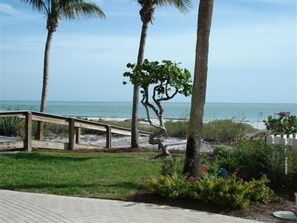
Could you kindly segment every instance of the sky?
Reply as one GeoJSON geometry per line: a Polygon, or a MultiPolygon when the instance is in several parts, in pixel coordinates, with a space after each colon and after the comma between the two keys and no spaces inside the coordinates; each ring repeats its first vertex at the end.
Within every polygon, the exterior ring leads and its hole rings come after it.
{"type": "MultiPolygon", "coordinates": [[[[297,5],[296,0],[215,0],[210,40],[209,64],[206,102],[257,103],[297,103],[297,19],[296,15],[297,5]]],[[[126,67],[126,63],[136,63],[141,29],[141,22],[139,14],[140,7],[136,0],[94,0],[106,14],[105,20],[96,18],[73,20],[60,20],[58,28],[54,35],[50,52],[48,101],[97,101],[128,102],[132,101],[132,86],[121,84],[125,79],[122,74],[126,71],[130,71],[126,67]]],[[[19,0],[0,0],[0,100],[40,100],[42,83],[43,57],[47,31],[45,15],[36,11],[29,5],[19,0]]],[[[194,76],[194,67],[197,25],[198,1],[194,0],[192,6],[187,13],[180,13],[176,8],[168,7],[156,8],[153,23],[149,25],[145,53],[145,58],[159,61],[166,59],[181,63],[179,67],[188,69],[194,76]]],[[[190,98],[179,96],[173,100],[180,102],[190,102],[190,98]]]]}

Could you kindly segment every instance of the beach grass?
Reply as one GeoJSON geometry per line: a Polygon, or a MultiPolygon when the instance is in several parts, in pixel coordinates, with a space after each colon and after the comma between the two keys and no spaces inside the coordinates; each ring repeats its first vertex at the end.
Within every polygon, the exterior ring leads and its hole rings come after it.
{"type": "Polygon", "coordinates": [[[68,195],[88,197],[95,197],[113,199],[127,200],[131,199],[145,180],[151,177],[156,176],[160,173],[161,165],[162,161],[151,159],[157,154],[152,152],[114,153],[83,153],[39,152],[25,153],[21,152],[12,154],[0,154],[0,188],[12,190],[43,193],[63,195],[68,195]]]}
{"type": "MultiPolygon", "coordinates": [[[[236,122],[231,119],[224,119],[222,120],[216,120],[206,123],[204,123],[203,128],[203,139],[210,142],[217,143],[224,143],[231,144],[238,140],[239,140],[258,131],[258,129],[256,129],[249,124],[241,122],[236,122]]],[[[174,121],[170,120],[165,122],[165,126],[167,130],[165,137],[169,137],[186,138],[188,130],[188,126],[189,122],[187,121],[174,121]]],[[[105,121],[106,124],[115,125],[117,126],[129,128],[131,124],[130,121],[105,121]]],[[[142,124],[138,127],[141,130],[153,132],[156,130],[147,124],[142,124]]]]}

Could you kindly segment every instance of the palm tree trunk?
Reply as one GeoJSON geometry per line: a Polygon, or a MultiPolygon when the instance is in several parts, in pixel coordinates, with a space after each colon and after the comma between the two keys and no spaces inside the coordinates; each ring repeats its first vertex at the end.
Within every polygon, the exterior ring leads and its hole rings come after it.
{"type": "MultiPolygon", "coordinates": [[[[138,148],[139,146],[139,140],[137,125],[138,110],[139,104],[139,86],[135,85],[134,84],[133,91],[133,103],[132,112],[131,131],[131,148],[138,148]]],[[[148,26],[148,22],[143,22],[142,27],[140,41],[139,48],[138,52],[137,65],[141,65],[143,63],[144,57],[144,52],[146,39],[148,26]]]]}
{"type": "MultiPolygon", "coordinates": [[[[43,81],[43,83],[41,99],[40,112],[46,112],[47,97],[48,89],[48,82],[49,58],[51,42],[52,42],[53,32],[49,30],[48,31],[45,47],[44,56],[43,81]]],[[[42,140],[43,136],[43,129],[44,123],[42,122],[38,122],[36,137],[37,139],[42,140]]]]}
{"type": "Polygon", "coordinates": [[[53,35],[53,33],[52,31],[48,31],[47,38],[45,46],[44,59],[43,77],[43,81],[42,94],[41,99],[40,112],[45,112],[46,110],[47,99],[48,87],[48,76],[49,64],[49,60],[50,48],[53,35]]]}
{"type": "Polygon", "coordinates": [[[183,173],[189,176],[198,176],[199,156],[201,144],[202,134],[203,119],[207,82],[208,60],[209,43],[209,39],[213,9],[214,0],[200,0],[199,8],[197,37],[196,50],[195,68],[193,88],[191,105],[191,109],[188,132],[186,153],[185,156],[185,163],[183,173]]]}

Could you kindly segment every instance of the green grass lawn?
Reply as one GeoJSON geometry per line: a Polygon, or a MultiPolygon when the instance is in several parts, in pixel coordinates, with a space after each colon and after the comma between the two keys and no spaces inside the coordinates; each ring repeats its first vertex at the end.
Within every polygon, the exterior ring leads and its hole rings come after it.
{"type": "Polygon", "coordinates": [[[90,197],[98,197],[103,198],[127,200],[131,199],[139,187],[143,184],[145,180],[160,173],[161,165],[161,161],[151,159],[157,154],[150,152],[116,153],[71,153],[49,152],[37,152],[27,153],[23,152],[12,154],[0,154],[0,188],[4,189],[33,192],[90,197]]]}

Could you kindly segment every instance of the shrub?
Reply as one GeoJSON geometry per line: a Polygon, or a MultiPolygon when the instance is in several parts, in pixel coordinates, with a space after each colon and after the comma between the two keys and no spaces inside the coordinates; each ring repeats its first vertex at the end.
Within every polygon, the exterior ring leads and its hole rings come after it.
{"type": "MultiPolygon", "coordinates": [[[[204,140],[211,142],[220,143],[227,143],[231,144],[236,141],[243,138],[247,135],[256,131],[251,125],[244,123],[239,123],[232,120],[217,120],[207,123],[203,125],[203,136],[204,140]]],[[[188,121],[165,121],[165,126],[168,131],[165,136],[178,137],[186,137],[188,129],[188,121]]]]}
{"type": "Polygon", "coordinates": [[[235,122],[232,120],[227,119],[225,120],[216,120],[208,123],[203,126],[203,139],[210,142],[221,143],[226,143],[231,144],[243,138],[247,135],[256,131],[251,125],[245,123],[241,123],[235,122]]]}
{"type": "Polygon", "coordinates": [[[168,176],[169,175],[165,176],[162,175],[158,178],[152,178],[148,185],[148,189],[152,192],[156,193],[161,196],[163,197],[170,198],[184,198],[188,197],[188,195],[190,188],[191,184],[190,183],[186,178],[186,177],[182,175],[175,172],[168,176]]]}
{"type": "Polygon", "coordinates": [[[230,172],[236,172],[239,167],[240,162],[239,161],[237,157],[233,155],[234,151],[230,148],[225,146],[216,146],[214,149],[214,157],[215,157],[213,162],[216,163],[217,163],[217,165],[222,167],[226,169],[230,172]]]}
{"type": "Polygon", "coordinates": [[[166,136],[177,137],[185,137],[187,136],[188,126],[188,122],[186,121],[166,121],[165,124],[165,126],[167,130],[166,136]]]}
{"type": "Polygon", "coordinates": [[[248,140],[244,140],[236,143],[234,150],[230,151],[225,158],[220,158],[220,151],[215,157],[215,161],[219,164],[216,164],[225,168],[229,171],[238,171],[238,175],[244,179],[249,180],[253,178],[258,179],[264,174],[271,180],[271,186],[274,188],[279,188],[277,187],[286,188],[297,189],[297,151],[292,148],[283,146],[282,145],[276,146],[266,145],[264,140],[258,140],[252,141],[248,140]],[[288,165],[288,173],[289,174],[285,175],[285,159],[286,155],[285,152],[287,149],[288,165]]]}
{"type": "Polygon", "coordinates": [[[274,200],[277,196],[265,185],[268,183],[268,179],[264,176],[258,180],[252,180],[248,182],[234,176],[222,177],[216,178],[207,173],[204,173],[201,178],[197,179],[190,178],[188,179],[184,176],[175,172],[170,176],[160,176],[151,180],[148,185],[149,190],[163,197],[170,198],[189,198],[208,203],[208,202],[219,205],[230,206],[234,208],[243,208],[249,205],[251,201],[267,201],[274,200]]]}
{"type": "Polygon", "coordinates": [[[183,174],[182,173],[184,163],[184,159],[177,157],[173,157],[173,159],[166,160],[168,159],[163,160],[161,170],[161,174],[165,176],[170,176],[175,173],[183,174]]]}
{"type": "Polygon", "coordinates": [[[293,115],[289,115],[286,113],[278,113],[278,117],[275,117],[269,116],[267,121],[265,120],[264,120],[267,130],[269,130],[275,135],[297,134],[297,117],[293,115]]]}

